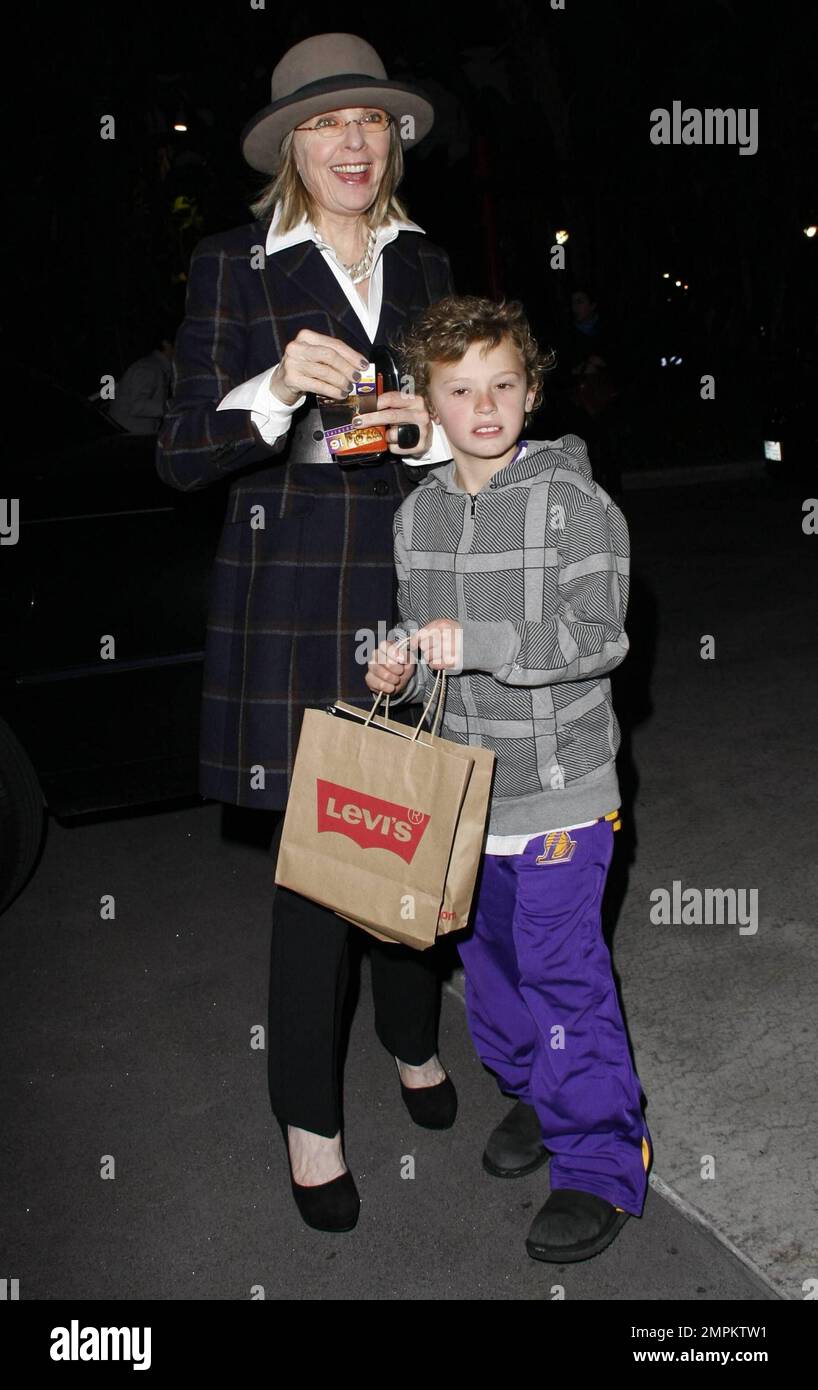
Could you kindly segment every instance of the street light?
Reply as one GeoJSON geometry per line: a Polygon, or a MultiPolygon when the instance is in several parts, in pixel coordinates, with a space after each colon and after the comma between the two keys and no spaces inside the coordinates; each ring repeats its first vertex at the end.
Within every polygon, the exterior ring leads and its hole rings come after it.
{"type": "Polygon", "coordinates": [[[818,226],[811,224],[803,229],[805,236],[810,239],[815,237],[818,232],[818,226]]]}
{"type": "Polygon", "coordinates": [[[564,244],[569,238],[569,232],[565,229],[560,229],[556,231],[556,243],[560,245],[564,244]]]}

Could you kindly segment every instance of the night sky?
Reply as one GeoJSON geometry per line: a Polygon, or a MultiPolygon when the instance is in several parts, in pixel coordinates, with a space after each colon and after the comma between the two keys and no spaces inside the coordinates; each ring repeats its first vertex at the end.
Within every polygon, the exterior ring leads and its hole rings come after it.
{"type": "Polygon", "coordinates": [[[199,238],[251,219],[246,206],[264,181],[242,161],[237,137],[246,121],[269,100],[270,73],[287,46],[328,29],[352,29],[376,45],[390,75],[424,84],[441,111],[434,133],[409,156],[401,195],[414,219],[450,253],[458,290],[521,297],[541,337],[555,336],[572,287],[590,279],[635,352],[659,345],[665,321],[684,322],[719,365],[770,351],[786,353],[815,347],[817,239],[808,241],[802,227],[818,219],[815,181],[818,110],[815,7],[665,0],[665,4],[604,4],[565,0],[565,9],[511,0],[484,12],[465,4],[382,6],[360,21],[340,19],[337,6],[272,4],[256,11],[247,3],[196,5],[172,1],[134,6],[30,7],[18,51],[29,89],[15,159],[11,253],[30,265],[35,227],[38,274],[16,278],[15,350],[84,394],[149,347],[159,324],[183,314],[185,268],[199,238]],[[742,157],[736,147],[661,147],[650,143],[650,111],[678,100],[693,107],[758,108],[758,152],[742,157]],[[571,230],[566,273],[550,271],[547,256],[557,226],[571,230]],[[689,285],[668,307],[664,270],[689,285]],[[99,140],[100,116],[116,115],[117,139],[99,140]],[[188,135],[174,135],[170,124],[180,111],[189,123],[188,135]]]}

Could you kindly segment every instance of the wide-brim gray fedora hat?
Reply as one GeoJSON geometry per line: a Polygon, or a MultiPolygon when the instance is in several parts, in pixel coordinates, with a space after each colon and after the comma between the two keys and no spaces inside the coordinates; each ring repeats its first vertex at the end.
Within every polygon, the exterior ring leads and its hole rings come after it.
{"type": "Polygon", "coordinates": [[[280,166],[280,144],[289,131],[325,111],[347,107],[379,106],[395,118],[404,147],[415,145],[430,131],[434,121],[434,108],[429,100],[417,86],[390,80],[378,54],[368,42],[352,34],[331,33],[317,35],[301,41],[287,51],[272,73],[271,88],[272,101],[250,120],[241,133],[242,153],[248,164],[259,172],[276,173],[280,166]]]}

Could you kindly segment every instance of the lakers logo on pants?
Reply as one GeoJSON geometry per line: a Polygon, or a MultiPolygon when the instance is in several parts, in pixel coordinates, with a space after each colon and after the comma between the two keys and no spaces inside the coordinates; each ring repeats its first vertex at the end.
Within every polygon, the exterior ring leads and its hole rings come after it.
{"type": "Polygon", "coordinates": [[[577,841],[572,839],[567,830],[555,830],[548,833],[544,838],[543,853],[536,857],[536,864],[551,864],[566,863],[570,861],[577,846],[577,841]]]}

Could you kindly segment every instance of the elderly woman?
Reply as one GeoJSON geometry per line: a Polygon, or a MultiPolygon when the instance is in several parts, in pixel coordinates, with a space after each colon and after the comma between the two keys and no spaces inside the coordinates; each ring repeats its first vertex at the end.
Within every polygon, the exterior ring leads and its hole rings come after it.
{"type": "MultiPolygon", "coordinates": [[[[384,393],[366,423],[385,423],[391,448],[375,465],[340,468],[328,454],[314,395],[343,399],[376,345],[389,343],[411,316],[452,290],[448,257],[410,220],[395,194],[403,172],[402,142],[414,144],[432,128],[433,108],[415,87],[390,81],[374,48],[351,34],[326,34],[308,39],[287,51],[272,75],[272,101],[243,130],[242,151],[251,167],[274,176],[251,209],[257,221],[199,242],[190,264],[185,318],[175,344],[175,393],[158,441],[157,468],[164,482],[186,491],[233,478],[210,588],[200,748],[200,791],[204,796],[246,807],[284,809],[304,709],[342,700],[368,707],[360,630],[396,620],[392,546],[393,515],[414,482],[405,464],[439,463],[451,455],[419,397],[384,393]],[[416,423],[420,440],[412,451],[397,447],[397,423],[416,423]]],[[[346,989],[348,924],[331,912],[287,889],[275,888],[273,902],[268,1058],[271,1103],[288,1143],[293,1195],[305,1222],[321,1230],[350,1230],[357,1220],[360,1199],[343,1157],[338,1056],[339,1019],[346,989]]],[[[428,953],[372,942],[372,974],[377,1036],[396,1061],[401,1094],[415,1122],[444,1129],[454,1122],[457,1095],[437,1056],[438,980],[428,953]]],[[[281,820],[270,850],[277,856],[281,820]]]]}

